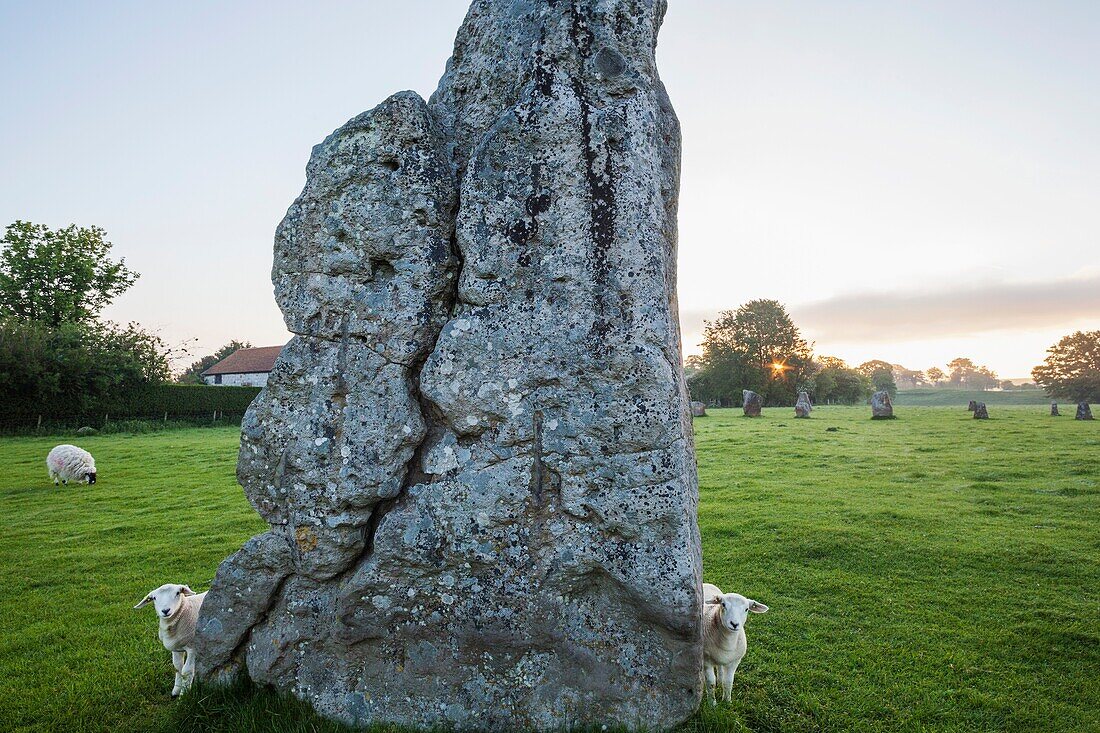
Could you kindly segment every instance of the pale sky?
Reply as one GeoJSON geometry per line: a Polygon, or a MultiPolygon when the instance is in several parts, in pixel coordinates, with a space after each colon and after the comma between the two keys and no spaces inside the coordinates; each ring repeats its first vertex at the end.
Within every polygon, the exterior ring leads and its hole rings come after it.
{"type": "MultiPolygon", "coordinates": [[[[703,320],[755,297],[785,302],[817,352],[859,362],[874,357],[920,369],[966,355],[1008,377],[1024,377],[1061,335],[1079,328],[1100,329],[1100,7],[1094,0],[965,2],[671,0],[658,51],[659,67],[683,126],[679,291],[686,353],[695,351],[703,320]]],[[[174,342],[197,336],[199,356],[234,338],[271,346],[288,338],[268,281],[274,228],[302,186],[310,148],[346,120],[401,89],[430,95],[441,74],[467,4],[461,0],[322,2],[0,2],[0,227],[18,218],[56,226],[101,225],[141,280],[105,314],[116,321],[136,320],[174,342]]]]}

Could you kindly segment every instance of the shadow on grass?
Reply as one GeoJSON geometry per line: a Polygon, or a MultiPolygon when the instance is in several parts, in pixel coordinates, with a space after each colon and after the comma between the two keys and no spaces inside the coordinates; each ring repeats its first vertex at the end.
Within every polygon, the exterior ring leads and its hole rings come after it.
{"type": "MultiPolygon", "coordinates": [[[[291,696],[280,694],[271,688],[254,685],[247,677],[241,676],[227,686],[196,683],[191,690],[178,701],[160,731],[192,731],[238,733],[349,733],[355,729],[321,718],[309,705],[291,696]]],[[[396,733],[405,729],[387,726],[373,726],[370,731],[392,731],[396,733]]]]}
{"type": "MultiPolygon", "coordinates": [[[[188,731],[207,733],[364,733],[423,733],[425,729],[378,723],[364,728],[353,728],[321,717],[307,704],[290,695],[284,695],[269,687],[256,685],[242,674],[228,685],[195,684],[190,692],[177,701],[172,712],[157,730],[161,733],[188,731]]],[[[714,708],[704,701],[699,711],[683,724],[674,729],[674,733],[725,733],[750,730],[731,718],[723,703],[714,708]]],[[[562,727],[572,733],[627,733],[627,726],[562,727]]],[[[449,728],[439,727],[431,730],[445,731],[449,728]]]]}

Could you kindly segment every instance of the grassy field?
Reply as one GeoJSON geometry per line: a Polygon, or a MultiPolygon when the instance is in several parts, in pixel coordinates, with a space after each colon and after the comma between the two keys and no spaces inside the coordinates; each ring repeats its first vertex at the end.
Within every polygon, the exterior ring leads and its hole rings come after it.
{"type": "MultiPolygon", "coordinates": [[[[905,406],[967,407],[969,400],[984,402],[989,406],[1016,405],[1045,405],[1049,408],[1051,398],[1041,389],[998,391],[964,390],[944,388],[919,388],[899,391],[893,401],[894,405],[905,406]]],[[[1071,418],[1076,405],[1064,400],[1060,400],[1062,413],[1069,411],[1071,418]]]]}
{"type": "MultiPolygon", "coordinates": [[[[720,409],[696,421],[701,487],[700,517],[707,580],[766,602],[772,611],[749,622],[749,652],[736,677],[733,706],[705,707],[685,731],[1100,731],[1100,424],[1048,417],[1043,408],[997,407],[989,421],[973,421],[963,408],[898,408],[898,421],[870,421],[867,408],[817,408],[811,420],[794,420],[789,409],[768,409],[755,421],[720,409]]],[[[97,459],[101,477],[97,485],[55,489],[45,481],[44,456],[57,438],[0,438],[0,510],[8,523],[0,550],[0,729],[45,731],[248,730],[334,730],[291,702],[248,689],[194,695],[181,706],[169,700],[172,671],[150,611],[130,609],[150,587],[171,579],[204,589],[220,560],[263,527],[233,481],[237,429],[208,429],[82,438],[97,459]]]]}

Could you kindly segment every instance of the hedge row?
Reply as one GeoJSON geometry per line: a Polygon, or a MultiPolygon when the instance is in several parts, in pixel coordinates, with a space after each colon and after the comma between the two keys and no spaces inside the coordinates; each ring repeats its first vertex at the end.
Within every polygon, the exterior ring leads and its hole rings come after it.
{"type": "MultiPolygon", "coordinates": [[[[170,417],[190,417],[217,412],[233,415],[242,415],[261,389],[256,387],[162,384],[149,386],[126,393],[114,395],[109,400],[100,400],[88,417],[101,419],[106,415],[137,417],[162,418],[166,413],[170,417]]],[[[47,420],[69,419],[83,416],[59,404],[47,405],[21,404],[10,406],[9,418],[36,418],[40,415],[47,420]]]]}

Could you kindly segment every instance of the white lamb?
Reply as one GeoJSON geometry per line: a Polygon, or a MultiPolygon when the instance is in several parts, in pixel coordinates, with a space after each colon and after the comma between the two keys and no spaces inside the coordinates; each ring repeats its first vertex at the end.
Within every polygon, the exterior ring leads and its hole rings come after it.
{"type": "Polygon", "coordinates": [[[703,583],[704,604],[703,609],[703,638],[704,670],[710,702],[715,704],[715,690],[717,682],[721,682],[723,689],[722,697],[724,701],[732,701],[732,687],[736,670],[747,649],[747,642],[744,627],[749,612],[764,613],[768,611],[768,606],[735,593],[724,594],[716,585],[703,583]]]}
{"type": "Polygon", "coordinates": [[[96,483],[97,474],[94,459],[90,453],[74,445],[63,444],[53,448],[47,456],[46,463],[50,477],[56,486],[60,482],[66,484],[70,481],[81,481],[91,485],[96,483]]]}
{"type": "Polygon", "coordinates": [[[187,585],[165,584],[152,591],[133,608],[140,608],[148,603],[153,602],[159,621],[159,637],[166,649],[172,653],[172,662],[176,672],[172,696],[177,696],[188,690],[193,680],[196,659],[192,645],[201,606],[206,593],[195,594],[187,585]]]}

